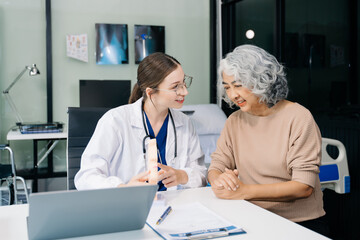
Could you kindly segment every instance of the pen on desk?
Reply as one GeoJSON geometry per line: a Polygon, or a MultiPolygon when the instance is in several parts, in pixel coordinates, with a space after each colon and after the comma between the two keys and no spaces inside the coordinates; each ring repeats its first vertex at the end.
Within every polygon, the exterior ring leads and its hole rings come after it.
{"type": "Polygon", "coordinates": [[[171,206],[169,206],[161,216],[156,223],[156,225],[159,225],[163,220],[164,222],[164,220],[169,214],[172,210],[171,206]]]}

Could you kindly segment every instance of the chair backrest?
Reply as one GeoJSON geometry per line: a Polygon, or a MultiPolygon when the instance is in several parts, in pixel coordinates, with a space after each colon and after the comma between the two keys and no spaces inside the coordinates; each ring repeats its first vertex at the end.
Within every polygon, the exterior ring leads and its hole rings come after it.
{"type": "Polygon", "coordinates": [[[184,105],[180,110],[182,111],[190,117],[198,135],[201,147],[205,155],[205,164],[209,165],[211,161],[211,155],[216,149],[216,144],[218,139],[225,124],[227,118],[225,114],[219,106],[215,104],[200,104],[196,105],[184,105]],[[211,121],[208,120],[211,119],[211,121]]]}
{"type": "Polygon", "coordinates": [[[350,193],[350,179],[347,160],[346,150],[344,146],[340,141],[333,139],[326,138],[322,138],[322,157],[319,176],[322,188],[327,188],[333,190],[338,193],[342,194],[343,193],[350,193]],[[330,146],[329,145],[337,148],[338,154],[337,158],[335,159],[330,156],[326,146],[330,146]]]}
{"type": "Polygon", "coordinates": [[[0,179],[7,178],[7,177],[11,177],[13,172],[12,171],[12,166],[9,164],[1,164],[0,162],[0,179]]]}
{"type": "Polygon", "coordinates": [[[67,190],[75,189],[74,180],[76,174],[80,168],[81,156],[87,145],[94,131],[98,121],[109,108],[90,108],[68,107],[68,130],[67,153],[67,190]]]}

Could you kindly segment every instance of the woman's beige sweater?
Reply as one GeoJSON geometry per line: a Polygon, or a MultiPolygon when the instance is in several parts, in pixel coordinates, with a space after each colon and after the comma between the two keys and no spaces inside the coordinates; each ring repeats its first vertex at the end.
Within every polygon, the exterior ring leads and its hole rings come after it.
{"type": "Polygon", "coordinates": [[[233,113],[227,120],[225,126],[217,143],[217,149],[212,155],[212,161],[208,171],[215,169],[223,172],[225,168],[234,169],[238,169],[240,180],[245,184],[269,184],[289,181],[291,180],[306,184],[314,188],[312,195],[308,198],[285,202],[269,201],[250,201],[255,204],[271,211],[292,221],[298,222],[317,218],[324,215],[323,204],[323,196],[318,175],[321,158],[321,135],[317,125],[309,111],[301,105],[296,103],[288,105],[277,112],[268,116],[262,117],[255,116],[245,113],[240,110],[233,113]]]}

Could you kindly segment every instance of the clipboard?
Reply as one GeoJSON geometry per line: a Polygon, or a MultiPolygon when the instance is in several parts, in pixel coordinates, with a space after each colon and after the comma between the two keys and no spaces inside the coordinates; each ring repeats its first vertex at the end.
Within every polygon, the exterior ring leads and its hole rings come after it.
{"type": "Polygon", "coordinates": [[[208,239],[238,234],[244,234],[247,232],[242,228],[236,226],[207,208],[198,202],[182,205],[172,206],[172,211],[160,225],[155,224],[164,211],[168,206],[159,207],[153,206],[145,223],[156,232],[160,236],[164,239],[174,240],[187,239],[208,239]]]}

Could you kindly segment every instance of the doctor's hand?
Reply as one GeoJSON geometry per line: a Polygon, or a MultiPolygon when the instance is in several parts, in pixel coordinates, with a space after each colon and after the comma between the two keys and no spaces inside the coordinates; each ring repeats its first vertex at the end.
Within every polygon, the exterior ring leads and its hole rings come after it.
{"type": "Polygon", "coordinates": [[[183,170],[175,169],[169,166],[158,163],[158,167],[162,168],[161,169],[158,173],[158,180],[161,181],[162,181],[166,188],[167,188],[179,185],[180,184],[186,184],[188,181],[188,177],[187,173],[183,170]]]}
{"type": "Polygon", "coordinates": [[[131,178],[131,180],[126,184],[121,184],[117,186],[119,187],[130,186],[141,185],[145,185],[150,184],[146,182],[150,179],[149,178],[150,171],[146,171],[146,172],[141,173],[131,178]]]}

